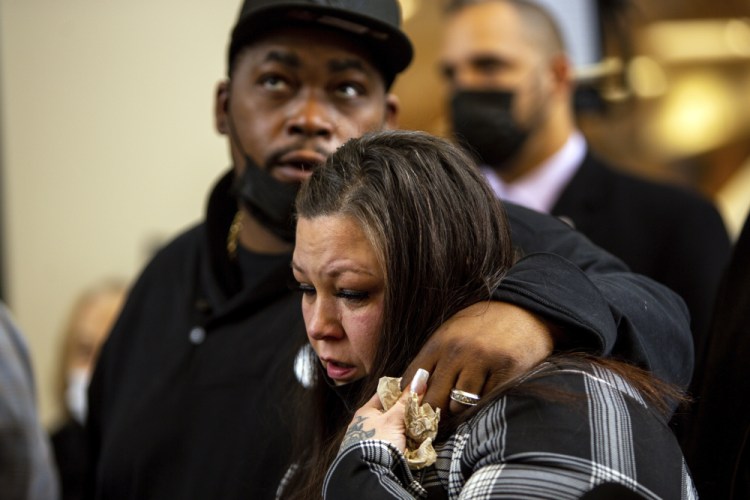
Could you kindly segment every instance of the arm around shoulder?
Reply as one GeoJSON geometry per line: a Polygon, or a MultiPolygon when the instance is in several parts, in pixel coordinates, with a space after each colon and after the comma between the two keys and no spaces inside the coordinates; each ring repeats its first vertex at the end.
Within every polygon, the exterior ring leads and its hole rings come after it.
{"type": "Polygon", "coordinates": [[[693,351],[689,314],[684,302],[675,292],[647,277],[631,272],[624,263],[594,244],[583,235],[554,218],[509,204],[506,210],[513,229],[513,239],[526,256],[513,267],[495,294],[495,299],[516,304],[556,325],[563,335],[555,337],[557,350],[583,350],[606,356],[615,356],[651,370],[663,380],[685,388],[689,382],[693,368],[693,351]]]}

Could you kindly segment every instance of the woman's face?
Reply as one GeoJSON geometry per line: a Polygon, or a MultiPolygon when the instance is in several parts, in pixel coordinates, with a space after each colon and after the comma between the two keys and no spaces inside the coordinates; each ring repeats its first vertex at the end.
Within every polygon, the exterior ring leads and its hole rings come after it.
{"type": "Polygon", "coordinates": [[[302,307],[308,338],[328,375],[338,385],[343,385],[363,377],[371,370],[382,323],[385,285],[383,271],[379,264],[374,250],[358,223],[352,217],[337,215],[308,218],[300,218],[297,225],[296,242],[292,264],[294,275],[303,294],[302,307]]]}

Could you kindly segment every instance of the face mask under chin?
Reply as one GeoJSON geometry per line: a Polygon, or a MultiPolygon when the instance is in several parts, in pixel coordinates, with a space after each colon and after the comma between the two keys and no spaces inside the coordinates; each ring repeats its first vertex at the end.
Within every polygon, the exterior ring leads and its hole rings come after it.
{"type": "Polygon", "coordinates": [[[520,125],[512,116],[513,92],[505,90],[460,90],[453,94],[451,101],[451,121],[453,134],[458,143],[477,158],[479,163],[500,169],[508,166],[510,161],[519,152],[529,135],[529,129],[520,125]]]}
{"type": "Polygon", "coordinates": [[[299,184],[288,184],[280,182],[263,169],[258,166],[249,156],[245,155],[245,168],[243,173],[236,178],[234,189],[236,195],[243,205],[258,221],[262,225],[282,240],[290,243],[294,242],[295,235],[294,206],[296,195],[299,189],[299,184]]]}

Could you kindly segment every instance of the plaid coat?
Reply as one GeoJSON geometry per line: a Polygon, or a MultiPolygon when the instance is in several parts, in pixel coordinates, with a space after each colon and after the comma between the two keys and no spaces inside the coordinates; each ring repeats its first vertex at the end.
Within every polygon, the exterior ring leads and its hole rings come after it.
{"type": "MultiPolygon", "coordinates": [[[[474,499],[519,498],[574,499],[614,484],[626,494],[615,498],[692,499],[697,497],[680,449],[663,416],[650,407],[632,385],[611,371],[594,364],[585,367],[547,362],[510,392],[498,398],[461,425],[447,441],[437,446],[438,460],[434,465],[421,471],[409,471],[402,453],[388,443],[375,440],[360,441],[343,449],[330,468],[324,486],[325,499],[354,498],[359,500],[391,498],[470,498],[474,499]]],[[[590,498],[613,498],[599,490],[603,495],[590,498]]]]}

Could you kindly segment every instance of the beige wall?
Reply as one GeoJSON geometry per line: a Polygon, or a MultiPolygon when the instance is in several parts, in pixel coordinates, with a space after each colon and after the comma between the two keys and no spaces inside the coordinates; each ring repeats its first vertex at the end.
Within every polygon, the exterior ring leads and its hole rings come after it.
{"type": "Polygon", "coordinates": [[[122,2],[96,0],[0,0],[0,52],[3,202],[7,301],[30,342],[43,421],[51,425],[57,413],[53,392],[59,334],[76,293],[101,277],[111,275],[133,278],[145,262],[152,246],[200,218],[209,184],[229,165],[224,142],[213,130],[212,103],[214,84],[224,75],[226,38],[239,6],[239,0],[133,0],[122,2]]]}

